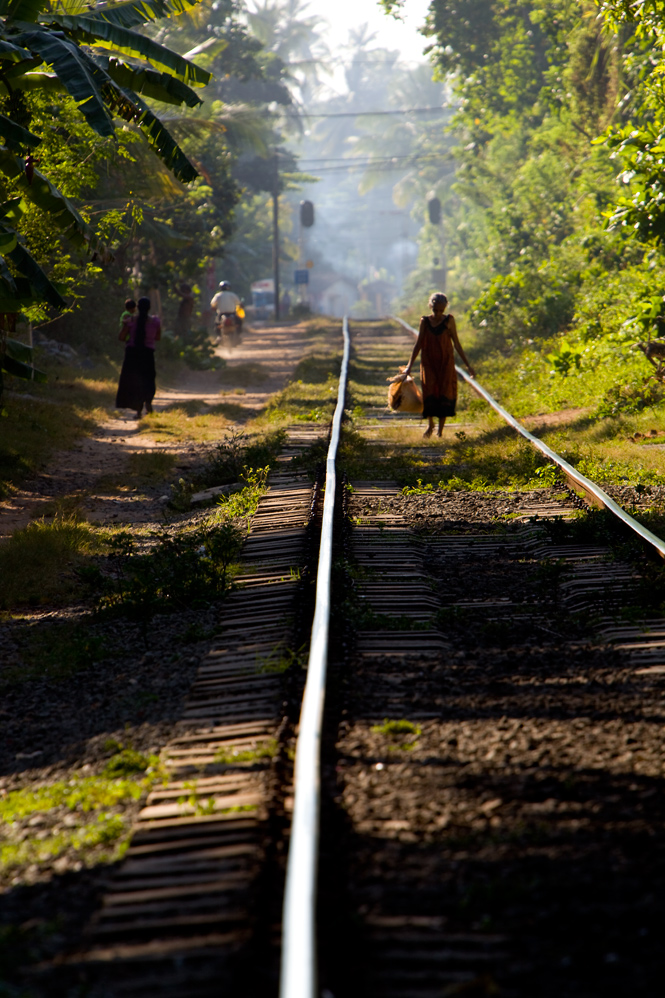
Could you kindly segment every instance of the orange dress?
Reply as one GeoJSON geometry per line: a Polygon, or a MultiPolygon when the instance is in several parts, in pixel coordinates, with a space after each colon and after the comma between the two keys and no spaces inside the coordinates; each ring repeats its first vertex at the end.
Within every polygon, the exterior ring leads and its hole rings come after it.
{"type": "Polygon", "coordinates": [[[433,327],[429,316],[423,316],[421,320],[421,328],[424,332],[421,350],[421,376],[423,400],[423,417],[445,417],[455,415],[457,395],[457,374],[455,368],[453,341],[447,327],[451,316],[447,314],[439,325],[433,327]]]}

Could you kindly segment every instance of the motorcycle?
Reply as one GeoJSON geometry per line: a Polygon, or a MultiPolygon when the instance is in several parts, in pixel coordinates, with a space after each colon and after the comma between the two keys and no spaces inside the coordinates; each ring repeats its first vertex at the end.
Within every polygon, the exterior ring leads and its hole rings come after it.
{"type": "Polygon", "coordinates": [[[218,314],[216,326],[218,335],[218,342],[223,344],[235,345],[239,342],[242,329],[242,321],[246,315],[241,305],[233,312],[226,312],[218,314]]]}

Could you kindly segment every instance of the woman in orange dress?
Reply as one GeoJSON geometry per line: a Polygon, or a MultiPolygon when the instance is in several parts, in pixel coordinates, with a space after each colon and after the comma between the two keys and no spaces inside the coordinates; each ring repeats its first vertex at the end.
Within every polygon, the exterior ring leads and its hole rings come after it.
{"type": "Polygon", "coordinates": [[[428,417],[429,425],[423,436],[429,438],[434,430],[434,419],[438,418],[438,436],[441,437],[446,418],[455,414],[457,395],[457,374],[455,369],[454,348],[458,353],[472,378],[476,374],[469,363],[459,341],[454,317],[450,314],[444,315],[448,300],[445,294],[438,292],[429,297],[429,305],[433,314],[421,318],[418,337],[408,364],[401,376],[401,380],[406,380],[417,357],[421,352],[421,377],[423,400],[423,416],[428,417]]]}

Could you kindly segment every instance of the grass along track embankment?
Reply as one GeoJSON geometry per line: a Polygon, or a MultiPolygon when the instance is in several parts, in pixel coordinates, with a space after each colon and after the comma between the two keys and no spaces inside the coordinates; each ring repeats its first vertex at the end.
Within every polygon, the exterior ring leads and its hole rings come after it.
{"type": "MultiPolygon", "coordinates": [[[[350,383],[351,424],[347,424],[342,452],[351,477],[392,478],[403,486],[418,489],[487,489],[544,488],[563,483],[552,466],[498,417],[467,385],[460,383],[457,416],[447,420],[442,440],[421,438],[425,424],[416,416],[404,416],[386,426],[382,422],[387,394],[386,379],[408,360],[413,341],[411,334],[391,323],[382,323],[380,339],[373,335],[371,349],[364,347],[365,338],[370,336],[371,324],[363,324],[354,336],[350,383]]],[[[518,352],[507,357],[484,347],[478,334],[466,335],[462,330],[461,339],[483,385],[529,429],[583,473],[603,487],[620,504],[658,534],[665,517],[665,405],[658,402],[635,411],[605,412],[601,404],[603,396],[611,393],[622,368],[617,365],[596,366],[594,378],[582,371],[528,378],[524,373],[524,356],[518,352]]],[[[649,366],[640,354],[633,366],[647,378],[649,366]]]]}

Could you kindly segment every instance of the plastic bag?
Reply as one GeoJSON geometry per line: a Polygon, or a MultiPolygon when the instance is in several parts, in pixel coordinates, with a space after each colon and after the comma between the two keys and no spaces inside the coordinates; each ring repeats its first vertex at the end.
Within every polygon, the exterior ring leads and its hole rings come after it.
{"type": "Polygon", "coordinates": [[[393,379],[388,379],[391,383],[388,392],[388,405],[394,411],[406,413],[422,413],[423,409],[423,398],[420,390],[411,376],[408,376],[405,381],[397,381],[393,379]]]}

